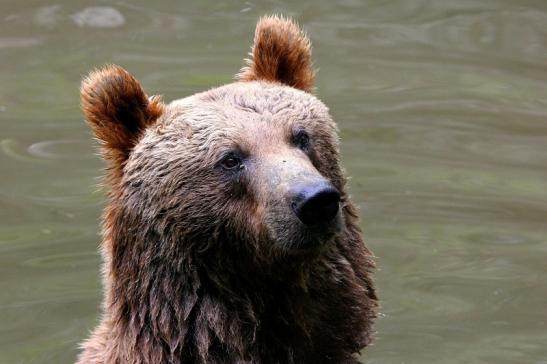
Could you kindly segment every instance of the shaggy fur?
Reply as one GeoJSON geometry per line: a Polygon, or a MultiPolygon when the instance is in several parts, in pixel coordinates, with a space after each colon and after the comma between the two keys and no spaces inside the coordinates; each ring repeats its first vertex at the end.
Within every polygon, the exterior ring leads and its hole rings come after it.
{"type": "Polygon", "coordinates": [[[103,147],[103,154],[109,165],[109,201],[104,218],[102,252],[104,260],[105,297],[102,320],[84,346],[77,363],[357,363],[359,351],[370,342],[377,303],[371,277],[374,266],[371,254],[363,244],[356,210],[345,191],[345,178],[340,165],[337,129],[326,108],[314,95],[295,89],[310,90],[313,77],[308,40],[291,21],[272,17],[262,19],[257,28],[253,53],[254,65],[247,69],[240,81],[164,105],[156,98],[149,100],[136,80],[121,68],[112,66],[91,73],[82,86],[82,106],[85,116],[103,147]],[[341,209],[333,229],[318,232],[304,229],[287,204],[287,192],[294,184],[311,178],[324,178],[341,192],[341,209]],[[244,156],[245,164],[236,171],[225,171],[218,165],[230,150],[244,156]],[[291,139],[297,130],[305,130],[310,136],[309,148],[297,148],[291,139]],[[302,248],[309,242],[316,244],[313,249],[302,248]]]}

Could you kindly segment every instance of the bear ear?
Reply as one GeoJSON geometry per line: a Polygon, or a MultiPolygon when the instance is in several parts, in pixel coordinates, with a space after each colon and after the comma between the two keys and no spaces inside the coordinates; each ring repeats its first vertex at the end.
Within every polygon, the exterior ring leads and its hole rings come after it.
{"type": "Polygon", "coordinates": [[[278,82],[309,92],[313,90],[315,75],[312,63],[312,53],[310,40],[306,35],[293,21],[275,15],[261,18],[257,24],[251,54],[251,59],[246,60],[248,65],[243,68],[237,76],[240,81],[264,80],[278,82]]]}
{"type": "Polygon", "coordinates": [[[130,152],[137,142],[145,129],[150,125],[163,113],[164,105],[158,97],[148,98],[138,81],[129,73],[121,67],[114,65],[109,65],[91,72],[82,82],[81,89],[81,104],[84,115],[93,130],[94,134],[101,144],[103,157],[108,163],[114,174],[120,174],[124,164],[128,157],[130,152]]]}

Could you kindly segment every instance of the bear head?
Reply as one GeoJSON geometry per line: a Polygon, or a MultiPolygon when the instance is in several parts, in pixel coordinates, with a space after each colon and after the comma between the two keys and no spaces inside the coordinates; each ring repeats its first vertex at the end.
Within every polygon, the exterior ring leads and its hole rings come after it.
{"type": "Polygon", "coordinates": [[[165,104],[157,97],[148,97],[137,80],[120,66],[107,66],[91,73],[83,82],[81,91],[84,114],[101,145],[104,159],[108,162],[111,205],[110,212],[124,218],[104,228],[126,236],[131,229],[143,229],[137,234],[153,234],[165,244],[165,240],[203,252],[222,244],[241,251],[253,250],[255,257],[269,259],[273,256],[314,253],[321,250],[332,240],[344,225],[345,183],[339,160],[337,129],[325,105],[312,94],[314,75],[309,38],[291,21],[275,16],[262,18],[257,25],[250,59],[238,75],[236,82],[165,104]],[[130,220],[134,225],[124,225],[130,220]]]}

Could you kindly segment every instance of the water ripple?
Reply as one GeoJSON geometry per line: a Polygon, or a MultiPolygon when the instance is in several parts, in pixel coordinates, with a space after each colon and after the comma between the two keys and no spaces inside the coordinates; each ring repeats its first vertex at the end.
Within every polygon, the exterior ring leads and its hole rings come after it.
{"type": "Polygon", "coordinates": [[[76,150],[88,147],[88,142],[84,140],[47,140],[45,141],[37,142],[28,147],[29,154],[38,157],[46,159],[66,159],[83,158],[78,153],[74,153],[76,150]]]}

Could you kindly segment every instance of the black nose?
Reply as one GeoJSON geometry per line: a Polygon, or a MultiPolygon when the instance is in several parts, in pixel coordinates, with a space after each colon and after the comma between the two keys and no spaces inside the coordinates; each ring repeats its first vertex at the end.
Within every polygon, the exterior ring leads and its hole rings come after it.
{"type": "Polygon", "coordinates": [[[322,182],[301,187],[294,191],[294,195],[292,205],[293,210],[301,222],[308,226],[324,224],[330,222],[337,214],[339,209],[340,195],[337,189],[327,182],[322,182]]]}

